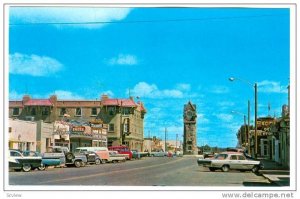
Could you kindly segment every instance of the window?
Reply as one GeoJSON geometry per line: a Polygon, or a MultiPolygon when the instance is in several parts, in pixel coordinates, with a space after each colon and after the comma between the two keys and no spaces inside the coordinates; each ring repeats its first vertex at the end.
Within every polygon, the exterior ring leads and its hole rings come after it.
{"type": "Polygon", "coordinates": [[[114,132],[114,124],[112,123],[113,124],[109,124],[108,132],[109,131],[110,132],[114,132]]]}
{"type": "Polygon", "coordinates": [[[77,116],[81,116],[81,108],[76,108],[76,112],[75,115],[77,116]]]}
{"type": "Polygon", "coordinates": [[[115,113],[115,108],[113,107],[108,107],[108,111],[109,115],[114,115],[115,113]]]}
{"type": "Polygon", "coordinates": [[[15,157],[20,157],[22,155],[20,153],[15,151],[11,151],[10,154],[10,156],[15,157]]]}
{"type": "Polygon", "coordinates": [[[246,158],[245,157],[240,155],[239,157],[238,155],[238,159],[241,160],[246,160],[246,158]]]}
{"type": "Polygon", "coordinates": [[[130,113],[130,108],[122,108],[122,114],[125,115],[129,115],[130,113]]]}
{"type": "Polygon", "coordinates": [[[19,114],[19,108],[13,108],[13,116],[18,116],[19,114]]]}
{"type": "Polygon", "coordinates": [[[91,110],[91,114],[92,116],[96,116],[97,114],[97,108],[92,108],[91,110]]]}
{"type": "Polygon", "coordinates": [[[37,108],[33,107],[31,109],[31,115],[36,115],[36,109],[37,108]]]}
{"type": "Polygon", "coordinates": [[[42,107],[42,115],[49,115],[49,108],[47,107],[42,107]]]}
{"type": "Polygon", "coordinates": [[[62,115],[66,114],[66,108],[61,108],[60,111],[60,116],[64,116],[62,115]]]}
{"type": "Polygon", "coordinates": [[[237,156],[236,155],[232,155],[230,158],[230,160],[237,160],[237,156]]]}
{"type": "Polygon", "coordinates": [[[188,150],[192,150],[192,147],[190,146],[188,146],[188,150]]]}
{"type": "Polygon", "coordinates": [[[9,127],[9,133],[13,132],[12,131],[12,127],[9,127]]]}
{"type": "Polygon", "coordinates": [[[127,123],[124,124],[123,132],[125,133],[129,132],[129,124],[127,123]]]}

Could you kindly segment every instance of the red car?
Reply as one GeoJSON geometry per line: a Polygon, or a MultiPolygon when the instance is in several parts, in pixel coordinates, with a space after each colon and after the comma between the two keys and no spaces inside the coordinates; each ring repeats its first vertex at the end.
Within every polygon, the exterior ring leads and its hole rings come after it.
{"type": "Polygon", "coordinates": [[[109,149],[107,150],[112,151],[118,151],[118,153],[123,154],[127,154],[129,155],[128,157],[130,161],[132,158],[132,153],[127,146],[111,146],[107,148],[109,149]]]}

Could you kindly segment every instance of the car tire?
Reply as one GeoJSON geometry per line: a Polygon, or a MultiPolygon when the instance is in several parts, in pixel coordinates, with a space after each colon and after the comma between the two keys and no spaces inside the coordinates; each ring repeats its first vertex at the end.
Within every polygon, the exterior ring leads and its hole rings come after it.
{"type": "Polygon", "coordinates": [[[215,168],[211,167],[209,167],[209,170],[213,172],[216,170],[215,168]]]}
{"type": "Polygon", "coordinates": [[[37,169],[42,171],[46,169],[46,166],[44,164],[40,164],[42,165],[38,167],[39,168],[37,169]]]}
{"type": "Polygon", "coordinates": [[[96,159],[95,162],[96,165],[98,165],[102,162],[101,161],[100,159],[96,159]]]}
{"type": "Polygon", "coordinates": [[[252,169],[253,174],[254,173],[257,173],[259,171],[259,167],[258,166],[254,166],[252,169]]]}
{"type": "Polygon", "coordinates": [[[74,162],[75,167],[77,168],[81,167],[81,161],[77,160],[74,162]]]}
{"type": "Polygon", "coordinates": [[[82,161],[79,163],[81,163],[81,167],[85,167],[86,165],[86,163],[82,161]]]}
{"type": "Polygon", "coordinates": [[[73,153],[69,152],[67,154],[66,152],[65,158],[66,156],[66,160],[70,161],[75,158],[73,153]]]}
{"type": "Polygon", "coordinates": [[[223,172],[228,172],[229,170],[229,166],[227,165],[223,165],[221,169],[222,169],[223,172]]]}
{"type": "Polygon", "coordinates": [[[32,168],[30,164],[23,164],[22,169],[24,172],[29,172],[32,168]]]}
{"type": "Polygon", "coordinates": [[[112,160],[112,163],[117,163],[117,160],[112,160]]]}

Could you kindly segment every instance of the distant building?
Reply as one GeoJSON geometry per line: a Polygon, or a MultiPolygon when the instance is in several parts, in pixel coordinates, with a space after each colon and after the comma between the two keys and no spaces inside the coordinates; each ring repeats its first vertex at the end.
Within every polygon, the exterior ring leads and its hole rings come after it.
{"type": "Polygon", "coordinates": [[[197,141],[197,136],[196,138],[197,133],[196,124],[197,115],[196,110],[196,105],[191,103],[190,101],[185,105],[184,106],[184,112],[183,116],[184,130],[183,150],[183,153],[186,154],[198,154],[197,141]]]}

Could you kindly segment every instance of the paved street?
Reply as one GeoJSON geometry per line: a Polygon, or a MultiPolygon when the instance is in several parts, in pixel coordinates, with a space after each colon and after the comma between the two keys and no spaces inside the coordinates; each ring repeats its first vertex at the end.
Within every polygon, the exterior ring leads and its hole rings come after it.
{"type": "Polygon", "coordinates": [[[14,185],[97,185],[122,186],[275,186],[274,184],[270,184],[264,177],[255,175],[251,172],[246,172],[232,171],[225,173],[220,171],[212,172],[205,168],[199,167],[196,162],[197,157],[180,157],[176,158],[158,157],[151,157],[140,160],[128,161],[124,163],[93,165],[89,165],[83,168],[50,168],[45,171],[19,172],[9,172],[9,184],[14,185]]]}

